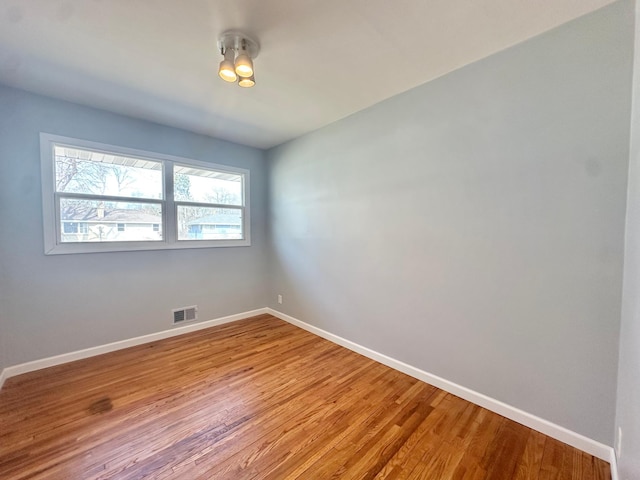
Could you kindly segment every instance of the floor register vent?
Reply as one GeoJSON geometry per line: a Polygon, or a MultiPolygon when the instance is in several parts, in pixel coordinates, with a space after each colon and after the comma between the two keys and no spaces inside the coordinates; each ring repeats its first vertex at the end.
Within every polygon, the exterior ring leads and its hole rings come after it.
{"type": "Polygon", "coordinates": [[[185,322],[193,321],[197,319],[197,306],[191,306],[189,307],[184,307],[177,309],[172,310],[173,316],[173,324],[179,324],[185,322]]]}

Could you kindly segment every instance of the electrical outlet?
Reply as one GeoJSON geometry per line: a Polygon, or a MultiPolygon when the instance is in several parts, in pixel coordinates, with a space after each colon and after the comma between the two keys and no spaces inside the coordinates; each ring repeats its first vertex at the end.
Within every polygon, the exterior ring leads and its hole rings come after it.
{"type": "Polygon", "coordinates": [[[615,452],[617,457],[620,457],[621,451],[622,434],[622,430],[621,427],[618,427],[617,434],[617,439],[615,452]]]}
{"type": "Polygon", "coordinates": [[[283,303],[283,299],[282,295],[279,294],[277,297],[278,304],[282,304],[283,303]]]}

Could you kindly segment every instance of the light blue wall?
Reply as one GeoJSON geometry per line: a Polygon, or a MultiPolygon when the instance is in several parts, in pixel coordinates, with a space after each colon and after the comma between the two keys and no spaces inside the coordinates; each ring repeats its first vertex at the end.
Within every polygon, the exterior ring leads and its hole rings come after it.
{"type": "Polygon", "coordinates": [[[636,5],[634,78],[633,105],[631,128],[631,146],[628,191],[624,271],[624,281],[622,311],[616,417],[616,432],[621,431],[620,450],[616,452],[618,457],[619,474],[620,480],[632,480],[640,478],[640,80],[640,11],[636,5]]]}
{"type": "Polygon", "coordinates": [[[633,22],[631,1],[625,0],[398,96],[270,151],[270,196],[273,251],[270,305],[306,322],[534,414],[609,445],[613,439],[629,133],[633,22]],[[284,296],[283,306],[275,303],[276,293],[284,296]]]}
{"type": "Polygon", "coordinates": [[[159,125],[39,96],[0,86],[0,368],[171,328],[171,309],[195,304],[199,305],[199,319],[206,320],[263,307],[267,301],[265,294],[266,272],[266,169],[262,151],[159,125]],[[247,168],[251,173],[251,219],[252,247],[45,256],[43,244],[39,136],[43,132],[247,168]]]}

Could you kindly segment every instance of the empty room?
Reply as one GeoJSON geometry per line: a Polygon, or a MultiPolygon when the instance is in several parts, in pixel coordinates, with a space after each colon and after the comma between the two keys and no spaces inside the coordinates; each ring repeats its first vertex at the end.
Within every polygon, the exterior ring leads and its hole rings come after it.
{"type": "Polygon", "coordinates": [[[0,0],[0,479],[301,479],[640,480],[640,43],[637,0],[470,1],[272,0],[125,1],[117,0],[0,0]]]}

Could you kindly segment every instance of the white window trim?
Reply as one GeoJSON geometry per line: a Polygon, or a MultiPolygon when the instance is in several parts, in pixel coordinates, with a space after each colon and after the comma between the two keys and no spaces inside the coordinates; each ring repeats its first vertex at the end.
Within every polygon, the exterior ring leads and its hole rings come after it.
{"type": "MultiPolygon", "coordinates": [[[[48,255],[108,252],[202,248],[250,246],[250,171],[246,169],[199,161],[181,157],[106,144],[45,133],[40,133],[42,199],[44,238],[44,253],[48,255]],[[152,160],[163,162],[164,200],[135,199],[143,202],[162,203],[162,228],[164,239],[160,241],[144,241],[65,243],[59,241],[61,228],[56,205],[54,154],[54,145],[60,145],[152,160]],[[173,192],[173,164],[185,165],[243,175],[243,239],[207,240],[177,240],[177,205],[198,205],[188,202],[175,202],[173,192]]],[[[238,206],[205,204],[210,207],[231,208],[238,206]]]]}

